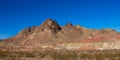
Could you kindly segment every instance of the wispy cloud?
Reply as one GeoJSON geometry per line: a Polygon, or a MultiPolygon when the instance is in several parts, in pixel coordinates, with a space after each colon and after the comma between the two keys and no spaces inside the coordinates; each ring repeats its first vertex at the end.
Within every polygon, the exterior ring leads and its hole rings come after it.
{"type": "Polygon", "coordinates": [[[0,34],[0,39],[5,39],[11,37],[8,35],[4,34],[0,34]]]}

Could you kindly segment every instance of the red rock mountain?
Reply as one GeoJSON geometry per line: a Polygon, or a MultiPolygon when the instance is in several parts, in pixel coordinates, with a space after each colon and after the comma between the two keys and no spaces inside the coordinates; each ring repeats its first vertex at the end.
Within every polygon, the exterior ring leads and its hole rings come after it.
{"type": "Polygon", "coordinates": [[[76,26],[74,26],[70,23],[68,23],[64,26],[59,26],[59,25],[56,21],[49,19],[48,19],[39,26],[37,26],[29,27],[25,29],[20,32],[15,36],[2,41],[1,43],[0,41],[0,49],[3,50],[20,51],[34,51],[34,50],[38,51],[40,50],[49,48],[54,49],[63,49],[76,50],[74,49],[81,50],[97,50],[114,49],[120,49],[119,42],[120,44],[120,33],[115,31],[116,30],[108,29],[104,29],[98,30],[92,29],[88,29],[78,25],[76,26]]]}

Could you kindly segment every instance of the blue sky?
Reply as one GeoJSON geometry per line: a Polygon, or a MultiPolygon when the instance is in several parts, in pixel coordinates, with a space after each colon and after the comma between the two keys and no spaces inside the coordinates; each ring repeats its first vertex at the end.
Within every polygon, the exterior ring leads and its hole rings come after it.
{"type": "Polygon", "coordinates": [[[19,31],[27,27],[35,25],[39,26],[45,19],[50,18],[56,20],[59,24],[63,26],[64,25],[68,22],[72,22],[74,26],[78,24],[85,27],[90,28],[99,29],[106,28],[110,28],[114,29],[118,31],[120,31],[120,1],[118,0],[0,0],[0,39],[6,38],[9,37],[16,35],[19,31]]]}

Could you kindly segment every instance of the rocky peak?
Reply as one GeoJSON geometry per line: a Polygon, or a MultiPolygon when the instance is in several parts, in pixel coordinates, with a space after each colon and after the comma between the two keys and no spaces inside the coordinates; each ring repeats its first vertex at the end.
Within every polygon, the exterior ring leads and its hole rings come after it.
{"type": "Polygon", "coordinates": [[[57,32],[61,30],[61,27],[59,25],[56,21],[51,19],[47,19],[40,27],[41,30],[43,31],[47,30],[51,30],[53,32],[57,32]]]}
{"type": "Polygon", "coordinates": [[[23,38],[28,36],[34,32],[36,30],[37,26],[32,26],[34,27],[28,27],[22,30],[17,36],[18,37],[23,37],[23,38]]]}
{"type": "Polygon", "coordinates": [[[38,26],[34,26],[32,27],[28,27],[20,32],[24,33],[22,34],[32,33],[37,27],[38,26]]]}
{"type": "Polygon", "coordinates": [[[37,26],[32,26],[31,29],[32,31],[36,30],[37,26]]]}
{"type": "Polygon", "coordinates": [[[66,27],[70,27],[69,28],[73,27],[72,23],[68,23],[64,26],[66,27]]]}
{"type": "Polygon", "coordinates": [[[76,25],[76,28],[79,29],[83,29],[85,28],[79,25],[76,25]]]}

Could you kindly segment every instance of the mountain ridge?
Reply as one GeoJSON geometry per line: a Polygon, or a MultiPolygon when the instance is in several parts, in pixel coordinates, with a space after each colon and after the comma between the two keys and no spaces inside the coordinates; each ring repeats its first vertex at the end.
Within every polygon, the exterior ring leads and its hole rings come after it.
{"type": "Polygon", "coordinates": [[[26,51],[30,51],[37,50],[37,51],[41,50],[45,48],[45,49],[49,48],[54,49],[63,49],[64,46],[64,50],[65,49],[75,50],[73,49],[85,50],[81,48],[83,48],[83,47],[89,50],[89,47],[91,51],[91,48],[98,50],[113,49],[120,49],[119,45],[120,39],[119,41],[120,37],[120,33],[114,30],[110,29],[105,29],[97,30],[85,28],[81,26],[77,25],[78,26],[73,26],[72,23],[68,23],[64,26],[60,26],[57,22],[51,19],[47,19],[47,20],[43,22],[40,26],[37,26],[29,27],[21,31],[15,36],[7,39],[0,42],[0,46],[1,50],[13,50],[17,51],[15,50],[26,51]]]}

